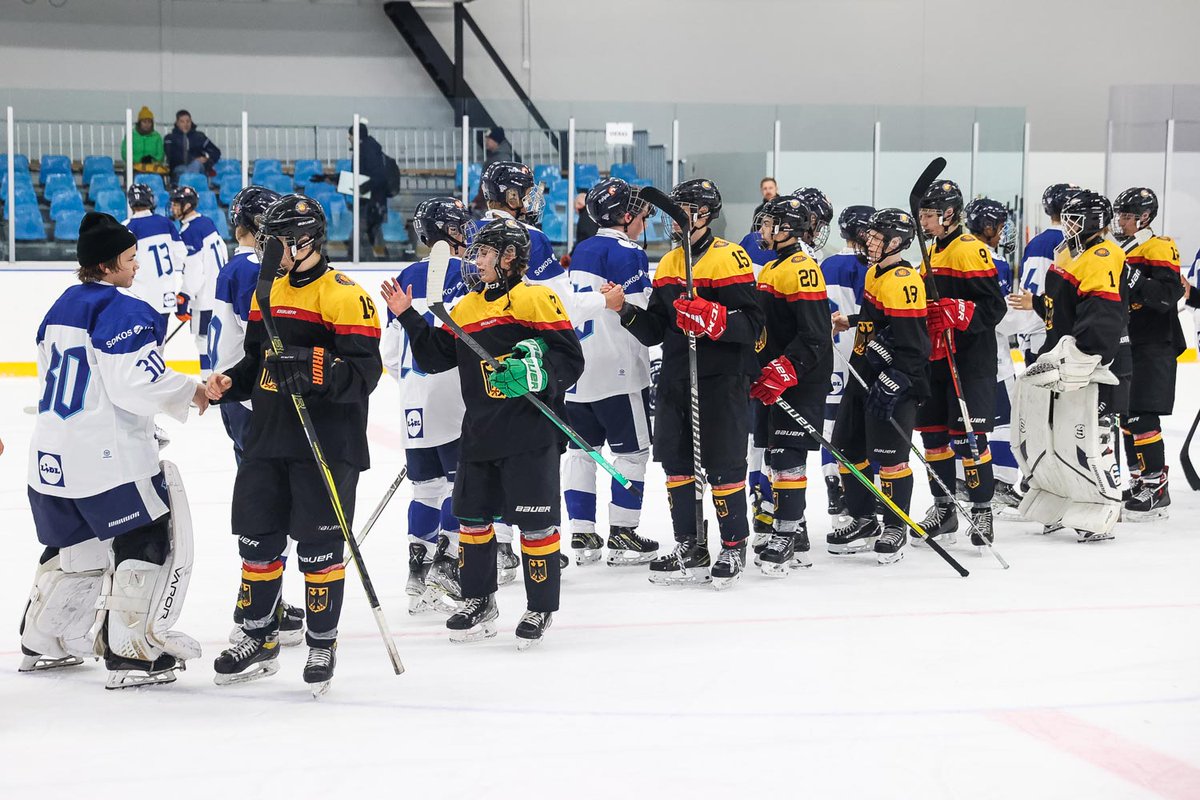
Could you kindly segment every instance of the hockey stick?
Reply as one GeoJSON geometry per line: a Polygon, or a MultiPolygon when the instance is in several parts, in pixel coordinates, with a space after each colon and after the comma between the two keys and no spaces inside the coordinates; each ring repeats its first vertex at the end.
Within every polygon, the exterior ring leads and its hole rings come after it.
{"type": "MultiPolygon", "coordinates": [[[[931,466],[920,450],[911,440],[911,435],[907,435],[894,418],[888,418],[894,429],[909,442],[910,449],[913,453],[924,466],[928,474],[948,495],[962,514],[970,527],[980,534],[979,538],[986,542],[989,549],[1005,570],[1011,567],[995,548],[991,541],[979,531],[969,512],[931,466]]],[[[834,347],[835,352],[859,385],[865,390],[870,390],[865,381],[841,351],[834,347]]],[[[934,541],[926,537],[930,543],[934,541]]]]}
{"type": "MultiPolygon", "coordinates": [[[[313,455],[343,536],[349,549],[396,675],[403,674],[404,668],[374,587],[362,558],[358,544],[349,527],[332,473],[326,461],[318,439],[315,427],[302,396],[292,393],[291,398],[313,455]]],[[[283,255],[283,244],[277,237],[266,240],[255,293],[264,326],[268,334],[273,352],[277,355],[283,353],[284,347],[271,313],[270,297],[271,289],[283,255]]]]}
{"type": "Polygon", "coordinates": [[[165,347],[167,343],[187,325],[189,321],[188,320],[184,320],[164,339],[163,343],[163,347],[165,347]]]}
{"type": "MultiPolygon", "coordinates": [[[[703,505],[705,477],[703,470],[701,444],[697,337],[694,333],[687,333],[690,401],[690,412],[695,498],[695,512],[697,536],[703,537],[707,548],[707,534],[704,523],[704,512],[703,505]]],[[[695,297],[693,278],[694,274],[693,255],[691,251],[691,220],[689,215],[666,194],[652,186],[642,188],[638,194],[641,199],[661,210],[679,226],[682,239],[681,245],[685,262],[685,295],[689,300],[695,297]]],[[[686,575],[686,571],[680,560],[680,565],[686,575]]]]}
{"type": "Polygon", "coordinates": [[[936,540],[926,534],[923,528],[914,521],[885,494],[802,416],[784,400],[776,400],[776,405],[804,430],[842,465],[848,469],[877,499],[883,503],[898,516],[962,577],[967,577],[970,573],[941,547],[936,540]]]}
{"type": "Polygon", "coordinates": [[[360,547],[378,519],[407,475],[407,468],[403,467],[398,474],[384,495],[367,521],[363,529],[357,537],[357,543],[360,547]]]}
{"type": "MultiPolygon", "coordinates": [[[[946,357],[956,397],[964,423],[965,432],[974,462],[978,465],[980,454],[976,436],[965,399],[955,357],[952,334],[949,329],[942,332],[947,353],[946,357]]],[[[945,159],[939,156],[932,160],[918,179],[910,192],[909,199],[910,210],[919,229],[919,209],[920,201],[931,183],[938,177],[946,165],[945,159]]],[[[917,240],[921,254],[924,272],[928,277],[926,283],[928,296],[934,300],[939,299],[936,283],[922,230],[918,230],[917,240]]]]}
{"type": "MultiPolygon", "coordinates": [[[[616,481],[640,499],[642,492],[620,472],[540,399],[531,392],[522,396],[529,401],[578,447],[583,450],[616,481]]],[[[446,309],[443,301],[429,302],[430,311],[493,370],[499,371],[502,367],[501,362],[489,353],[454,320],[446,309]]],[[[427,286],[443,286],[451,255],[449,244],[439,240],[430,250],[427,278],[427,286]]]]}
{"type": "Polygon", "coordinates": [[[1200,479],[1190,457],[1190,449],[1193,438],[1200,423],[1200,411],[1198,411],[1182,446],[1180,457],[1180,464],[1190,488],[1195,491],[1200,491],[1200,479]]]}

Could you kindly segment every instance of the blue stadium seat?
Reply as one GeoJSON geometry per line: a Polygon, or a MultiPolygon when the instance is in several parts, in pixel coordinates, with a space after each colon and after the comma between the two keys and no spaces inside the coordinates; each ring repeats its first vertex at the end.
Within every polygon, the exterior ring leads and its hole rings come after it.
{"type": "Polygon", "coordinates": [[[635,178],[628,181],[632,186],[643,187],[649,187],[653,186],[653,182],[649,179],[635,178]]]}
{"type": "Polygon", "coordinates": [[[240,159],[232,159],[222,158],[214,168],[216,175],[220,178],[230,174],[235,174],[240,175],[241,169],[241,163],[240,159]]]}
{"type": "Polygon", "coordinates": [[[160,192],[166,192],[165,184],[162,176],[157,174],[140,173],[135,175],[134,180],[135,183],[144,184],[152,187],[156,194],[160,192]]]}
{"type": "Polygon", "coordinates": [[[64,155],[43,155],[39,161],[40,172],[39,177],[39,182],[44,185],[50,175],[59,174],[65,174],[70,175],[71,171],[71,163],[69,158],[64,155]]]}
{"type": "Polygon", "coordinates": [[[59,212],[70,209],[82,211],[84,210],[83,200],[77,191],[73,189],[67,190],[62,190],[53,195],[50,205],[49,213],[52,218],[56,216],[59,212]]]}
{"type": "Polygon", "coordinates": [[[353,231],[353,222],[351,214],[342,214],[329,221],[327,236],[328,241],[345,242],[351,238],[353,231]]]}
{"type": "Polygon", "coordinates": [[[560,167],[553,165],[543,164],[534,166],[534,176],[536,182],[548,186],[554,181],[562,178],[560,167]]]}
{"type": "Polygon", "coordinates": [[[88,185],[88,191],[89,197],[93,197],[100,192],[113,189],[121,190],[121,181],[113,172],[101,172],[93,175],[88,185]]]}
{"type": "Polygon", "coordinates": [[[94,177],[101,174],[106,174],[115,176],[115,171],[113,158],[109,156],[99,155],[86,156],[83,162],[82,173],[82,182],[89,185],[94,177]]]}
{"type": "Polygon", "coordinates": [[[54,241],[77,241],[79,229],[85,212],[80,209],[65,209],[52,216],[54,223],[54,241]]]}
{"type": "Polygon", "coordinates": [[[164,190],[161,192],[155,191],[156,205],[154,211],[160,215],[170,217],[169,193],[164,190]]]}
{"type": "Polygon", "coordinates": [[[600,180],[600,175],[598,166],[591,164],[584,164],[576,163],[575,168],[575,183],[577,191],[587,191],[600,180]]]}
{"type": "Polygon", "coordinates": [[[615,177],[630,182],[638,179],[636,168],[632,163],[613,163],[610,167],[610,177],[615,177]]]}
{"type": "MultiPolygon", "coordinates": [[[[468,175],[471,183],[477,184],[481,178],[482,170],[482,164],[476,163],[469,164],[468,175]]],[[[456,186],[461,186],[462,182],[462,165],[461,162],[456,165],[455,182],[456,186]]]]}
{"type": "Polygon", "coordinates": [[[15,240],[20,241],[40,241],[46,239],[46,231],[39,208],[35,205],[22,204],[17,206],[15,217],[15,240]]]}
{"type": "Polygon", "coordinates": [[[311,180],[307,182],[302,191],[307,196],[317,198],[336,196],[338,193],[335,185],[329,182],[311,180]]]}
{"type": "MultiPolygon", "coordinates": [[[[15,185],[19,187],[23,186],[28,187],[31,191],[34,190],[34,184],[29,173],[26,173],[18,171],[16,172],[15,185]]],[[[0,195],[4,195],[7,191],[8,179],[7,173],[0,173],[0,195]]]]}
{"type": "Polygon", "coordinates": [[[229,226],[226,217],[226,213],[218,213],[211,216],[217,231],[223,240],[230,242],[233,238],[229,230],[229,226]]]}
{"type": "Polygon", "coordinates": [[[198,193],[210,190],[207,176],[200,173],[185,173],[180,176],[178,183],[179,186],[190,186],[195,189],[198,193]]]}
{"type": "Polygon", "coordinates": [[[560,215],[555,209],[548,207],[544,213],[541,222],[541,229],[554,244],[562,244],[566,242],[567,238],[566,220],[564,215],[560,215]]]}
{"type": "MultiPolygon", "coordinates": [[[[18,173],[30,174],[30,161],[28,156],[19,153],[14,156],[14,161],[15,171],[18,173]]],[[[7,174],[8,153],[0,153],[0,173],[7,174]]]]}
{"type": "Polygon", "coordinates": [[[219,207],[216,195],[211,190],[206,190],[198,192],[199,200],[197,211],[202,215],[210,217],[218,217],[223,215],[219,207]]]}
{"type": "Polygon", "coordinates": [[[125,219],[128,214],[127,202],[125,192],[118,190],[106,190],[98,193],[94,198],[95,211],[111,215],[119,221],[125,219]]]}
{"type": "Polygon", "coordinates": [[[318,159],[298,159],[294,165],[293,184],[296,189],[303,187],[314,175],[323,175],[323,165],[318,159]]]}
{"type": "MultiPolygon", "coordinates": [[[[552,205],[556,203],[564,205],[567,201],[568,181],[563,178],[559,178],[548,186],[545,193],[547,205],[552,205]]],[[[581,191],[580,187],[576,186],[577,191],[581,191]]]]}
{"type": "MultiPolygon", "coordinates": [[[[19,180],[14,183],[14,197],[16,204],[36,204],[38,200],[35,189],[31,184],[27,184],[19,180]]],[[[0,185],[0,205],[5,204],[8,198],[7,189],[7,184],[0,185]]]]}
{"type": "Polygon", "coordinates": [[[339,172],[346,171],[352,171],[352,165],[353,163],[351,158],[338,159],[335,165],[335,171],[339,172]]]}
{"type": "Polygon", "coordinates": [[[388,243],[408,243],[409,239],[407,229],[403,217],[397,213],[392,213],[381,227],[382,236],[384,241],[388,243]]]}
{"type": "Polygon", "coordinates": [[[57,193],[66,189],[77,191],[74,180],[74,176],[68,173],[66,174],[56,173],[46,177],[43,190],[43,197],[49,199],[54,197],[57,193]]]}
{"type": "Polygon", "coordinates": [[[225,175],[220,178],[219,185],[220,202],[225,206],[229,206],[236,195],[243,187],[240,172],[225,175]]]}
{"type": "MultiPolygon", "coordinates": [[[[38,205],[36,200],[31,202],[25,201],[20,201],[15,204],[18,209],[27,208],[32,208],[37,209],[38,205]]],[[[4,209],[4,219],[6,220],[10,218],[9,208],[6,206],[4,209]]]]}
{"type": "Polygon", "coordinates": [[[254,177],[256,181],[263,185],[260,179],[270,174],[282,174],[282,165],[280,159],[256,159],[253,164],[253,168],[250,174],[254,177]]]}
{"type": "Polygon", "coordinates": [[[352,219],[352,214],[341,200],[335,196],[330,198],[314,198],[321,206],[325,214],[327,220],[327,224],[332,225],[344,218],[348,219],[352,219]]]}
{"type": "Polygon", "coordinates": [[[293,188],[291,178],[280,173],[266,173],[254,176],[254,183],[263,186],[281,194],[287,194],[293,192],[293,188]]]}

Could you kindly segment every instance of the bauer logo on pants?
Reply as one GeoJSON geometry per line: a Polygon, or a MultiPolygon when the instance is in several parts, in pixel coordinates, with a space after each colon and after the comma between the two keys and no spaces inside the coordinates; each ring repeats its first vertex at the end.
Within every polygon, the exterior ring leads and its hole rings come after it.
{"type": "Polygon", "coordinates": [[[329,591],[328,587],[322,586],[309,586],[307,589],[307,604],[308,610],[317,613],[324,611],[328,608],[329,600],[329,591]]]}
{"type": "Polygon", "coordinates": [[[548,573],[546,560],[540,558],[536,559],[530,558],[528,561],[528,569],[530,578],[536,583],[541,583],[547,580],[548,573]]]}

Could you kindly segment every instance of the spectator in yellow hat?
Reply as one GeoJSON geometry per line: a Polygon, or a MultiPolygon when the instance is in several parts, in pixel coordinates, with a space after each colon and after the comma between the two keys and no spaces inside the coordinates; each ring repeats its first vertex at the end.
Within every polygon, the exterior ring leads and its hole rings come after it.
{"type": "MultiPolygon", "coordinates": [[[[165,174],[163,136],[154,128],[154,115],[148,107],[144,106],[139,111],[136,124],[134,128],[132,141],[134,170],[138,172],[150,172],[165,174]]],[[[127,157],[127,143],[123,138],[120,148],[120,157],[127,157]]]]}

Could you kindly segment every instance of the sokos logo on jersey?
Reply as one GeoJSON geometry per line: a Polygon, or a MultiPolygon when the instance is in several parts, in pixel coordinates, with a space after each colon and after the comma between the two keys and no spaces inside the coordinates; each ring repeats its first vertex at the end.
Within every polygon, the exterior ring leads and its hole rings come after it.
{"type": "Polygon", "coordinates": [[[423,413],[421,409],[415,408],[405,410],[405,417],[407,433],[409,438],[414,439],[423,438],[423,413]]]}
{"type": "Polygon", "coordinates": [[[38,451],[38,468],[40,481],[46,485],[60,487],[64,486],[64,477],[60,455],[38,451]]]}

